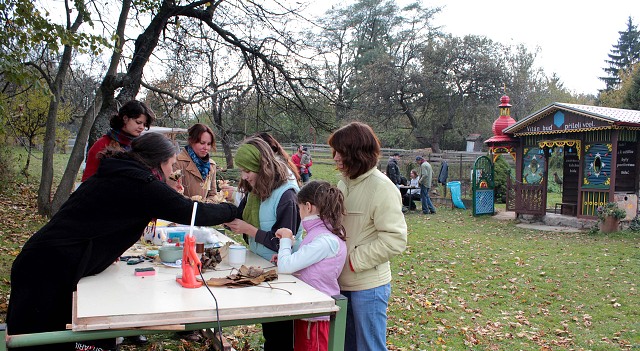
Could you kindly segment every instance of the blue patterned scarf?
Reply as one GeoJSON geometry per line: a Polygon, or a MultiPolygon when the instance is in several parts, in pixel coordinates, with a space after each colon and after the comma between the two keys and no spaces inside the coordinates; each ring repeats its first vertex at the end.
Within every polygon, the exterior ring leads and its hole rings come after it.
{"type": "Polygon", "coordinates": [[[127,151],[131,150],[131,143],[135,137],[121,130],[117,130],[111,129],[105,134],[109,137],[114,141],[118,143],[125,151],[127,151]]]}
{"type": "Polygon", "coordinates": [[[206,155],[204,159],[199,157],[195,152],[189,144],[185,148],[194,163],[200,172],[203,180],[205,180],[209,174],[210,168],[209,155],[206,155]]]}

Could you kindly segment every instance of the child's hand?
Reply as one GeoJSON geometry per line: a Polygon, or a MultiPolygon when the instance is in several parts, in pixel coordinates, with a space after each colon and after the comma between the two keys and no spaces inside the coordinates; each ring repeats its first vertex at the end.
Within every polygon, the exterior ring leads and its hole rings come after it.
{"type": "Polygon", "coordinates": [[[280,239],[285,238],[293,239],[293,234],[291,230],[287,228],[280,228],[275,232],[275,236],[280,239]]]}
{"type": "Polygon", "coordinates": [[[277,265],[278,258],[278,254],[274,254],[271,259],[270,262],[276,265],[277,265]]]}

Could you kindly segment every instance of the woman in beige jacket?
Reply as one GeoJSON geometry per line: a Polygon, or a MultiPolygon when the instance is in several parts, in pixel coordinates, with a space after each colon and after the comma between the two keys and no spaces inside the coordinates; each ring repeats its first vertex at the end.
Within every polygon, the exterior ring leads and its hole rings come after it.
{"type": "Polygon", "coordinates": [[[391,280],[390,259],[406,250],[407,227],[402,210],[401,195],[394,183],[376,168],[380,152],[380,142],[370,126],[362,123],[353,122],[335,131],[329,138],[328,142],[332,149],[334,161],[343,178],[338,182],[338,187],[344,194],[345,207],[347,212],[343,223],[346,231],[347,259],[339,279],[341,293],[348,298],[345,350],[386,350],[386,312],[391,291],[391,280]]]}
{"type": "Polygon", "coordinates": [[[176,164],[173,170],[181,170],[181,176],[178,180],[184,188],[184,195],[194,200],[205,202],[212,202],[216,203],[221,202],[216,199],[217,192],[216,185],[216,165],[214,161],[210,159],[209,151],[215,151],[215,141],[214,134],[210,127],[204,124],[199,123],[192,126],[188,129],[188,144],[178,155],[176,164]]]}

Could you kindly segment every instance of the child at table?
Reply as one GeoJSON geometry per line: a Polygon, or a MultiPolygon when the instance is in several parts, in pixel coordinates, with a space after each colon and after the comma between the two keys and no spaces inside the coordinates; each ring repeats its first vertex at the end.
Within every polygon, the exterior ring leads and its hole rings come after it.
{"type": "MultiPolygon", "coordinates": [[[[297,251],[292,254],[292,244],[294,236],[290,229],[284,228],[277,230],[275,234],[280,240],[280,247],[277,255],[273,255],[273,259],[277,264],[279,273],[293,273],[301,280],[330,296],[339,294],[340,290],[337,280],[344,266],[347,252],[346,248],[344,228],[342,224],[344,213],[344,198],[342,192],[337,188],[324,181],[311,181],[301,188],[297,198],[302,224],[307,233],[297,251]]],[[[323,316],[314,318],[294,320],[294,351],[328,350],[329,322],[329,316],[323,316]]]]}

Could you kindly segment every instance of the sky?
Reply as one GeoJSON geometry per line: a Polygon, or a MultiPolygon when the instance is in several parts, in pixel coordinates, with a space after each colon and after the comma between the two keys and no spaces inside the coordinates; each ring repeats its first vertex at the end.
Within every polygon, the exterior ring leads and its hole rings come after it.
{"type": "Polygon", "coordinates": [[[549,77],[554,72],[559,76],[565,87],[576,93],[597,94],[598,89],[604,89],[604,84],[598,77],[606,76],[603,70],[606,65],[607,56],[620,37],[618,32],[626,29],[627,20],[630,15],[637,26],[640,22],[640,0],[581,1],[575,0],[500,1],[496,0],[423,0],[423,4],[430,7],[444,6],[443,10],[434,18],[434,25],[442,26],[443,31],[459,36],[468,34],[481,35],[502,43],[516,45],[522,43],[533,51],[539,46],[537,61],[549,77]]]}
{"type": "MultiPolygon", "coordinates": [[[[619,32],[626,29],[627,20],[630,15],[635,25],[640,24],[640,0],[609,0],[605,1],[571,0],[501,1],[495,0],[418,0],[426,7],[443,7],[442,11],[434,16],[433,25],[440,26],[443,31],[458,36],[463,36],[468,34],[481,35],[506,45],[524,44],[532,52],[539,48],[536,61],[549,77],[554,73],[559,76],[565,87],[575,93],[595,94],[606,85],[598,78],[606,75],[602,68],[607,66],[605,62],[613,46],[619,39],[619,32]]],[[[328,0],[311,2],[311,9],[322,12],[321,7],[329,8],[332,4],[349,5],[355,0],[328,0]]],[[[411,0],[396,0],[400,5],[412,2],[411,0]]]]}

